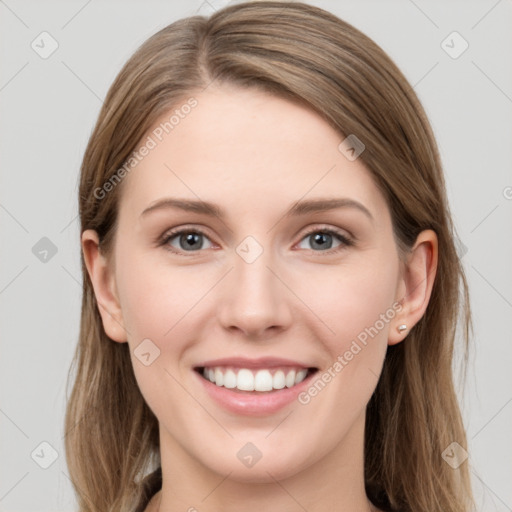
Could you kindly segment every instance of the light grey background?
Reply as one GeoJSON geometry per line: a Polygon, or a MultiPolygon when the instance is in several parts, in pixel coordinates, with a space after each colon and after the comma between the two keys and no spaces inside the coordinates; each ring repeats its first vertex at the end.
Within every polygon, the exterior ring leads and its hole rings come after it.
{"type": "MultiPolygon", "coordinates": [[[[66,377],[78,335],[81,292],[79,229],[77,214],[77,178],[83,152],[107,90],[123,63],[147,37],[174,20],[197,13],[208,14],[228,2],[114,1],[42,1],[0,0],[0,131],[0,224],[2,232],[0,275],[1,336],[0,386],[0,511],[73,511],[75,504],[64,456],[63,431],[66,377]],[[59,43],[56,51],[44,60],[30,45],[45,30],[59,43]],[[49,238],[58,251],[42,262],[31,249],[44,237],[49,238]],[[37,463],[50,462],[51,449],[39,443],[48,442],[57,453],[57,460],[46,470],[37,463]]],[[[512,120],[512,0],[491,0],[455,2],[426,0],[376,1],[322,1],[310,2],[331,11],[369,35],[390,54],[414,86],[430,117],[441,151],[453,213],[461,241],[467,249],[463,259],[470,283],[475,325],[472,357],[465,391],[459,389],[469,440],[469,459],[480,511],[512,511],[512,403],[511,368],[512,256],[512,120]],[[469,48],[455,60],[440,45],[455,30],[469,43],[469,48]]],[[[462,42],[452,38],[446,43],[456,51],[462,42]]]]}

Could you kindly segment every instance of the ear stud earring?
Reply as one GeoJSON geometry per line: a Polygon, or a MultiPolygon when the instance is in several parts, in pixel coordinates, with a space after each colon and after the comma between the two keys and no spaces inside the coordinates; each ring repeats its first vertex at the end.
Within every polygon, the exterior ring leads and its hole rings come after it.
{"type": "Polygon", "coordinates": [[[407,330],[407,326],[406,324],[402,324],[397,327],[398,332],[401,333],[406,330],[407,330]]]}

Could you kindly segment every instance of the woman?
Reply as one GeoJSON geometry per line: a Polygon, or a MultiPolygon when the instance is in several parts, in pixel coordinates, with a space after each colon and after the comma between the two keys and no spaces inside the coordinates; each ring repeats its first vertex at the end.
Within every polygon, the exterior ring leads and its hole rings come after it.
{"type": "Polygon", "coordinates": [[[467,344],[470,317],[466,280],[456,252],[440,159],[428,119],[410,85],[386,54],[361,32],[324,10],[296,2],[248,2],[225,8],[208,18],[196,16],[175,22],[147,40],[124,66],[108,93],[83,159],[79,194],[84,285],[80,338],[75,358],[76,375],[66,414],[67,461],[81,511],[304,510],[459,512],[471,510],[472,500],[465,451],[466,437],[454,389],[451,366],[457,316],[462,309],[464,339],[467,344]]]}

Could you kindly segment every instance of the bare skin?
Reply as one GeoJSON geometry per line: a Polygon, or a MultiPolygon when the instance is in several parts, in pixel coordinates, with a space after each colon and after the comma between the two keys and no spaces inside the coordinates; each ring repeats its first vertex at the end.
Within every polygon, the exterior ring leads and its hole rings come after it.
{"type": "Polygon", "coordinates": [[[159,421],[163,485],[145,512],[200,511],[288,512],[338,510],[346,512],[374,511],[365,493],[363,460],[365,408],[377,384],[388,345],[403,342],[409,331],[424,314],[431,292],[437,264],[437,237],[431,229],[421,233],[405,261],[401,260],[394,240],[389,208],[360,158],[350,162],[337,148],[343,138],[313,111],[257,91],[214,85],[194,95],[199,104],[124,179],[113,258],[110,264],[98,250],[98,235],[89,229],[82,235],[82,247],[106,332],[113,342],[129,343],[135,375],[142,394],[159,421]],[[293,359],[317,368],[319,377],[348,352],[365,328],[378,325],[378,331],[317,394],[304,404],[296,400],[274,413],[254,416],[233,413],[212,399],[194,368],[200,361],[229,357],[255,358],[268,356],[293,359]],[[172,208],[157,209],[142,215],[143,211],[163,197],[209,201],[225,210],[225,218],[172,208]],[[284,215],[296,201],[331,198],[357,200],[367,211],[352,205],[294,216],[284,215]],[[205,232],[191,250],[177,234],[159,246],[155,241],[176,227],[205,232]],[[160,356],[147,367],[133,353],[144,338],[159,348],[160,356]],[[250,264],[235,250],[248,235],[257,241],[263,252],[250,264]],[[263,456],[252,468],[242,464],[236,453],[250,441],[263,456]],[[324,234],[327,228],[343,236],[324,234]],[[400,324],[406,324],[409,330],[398,332],[400,324]],[[376,324],[385,313],[387,321],[376,324]]]}

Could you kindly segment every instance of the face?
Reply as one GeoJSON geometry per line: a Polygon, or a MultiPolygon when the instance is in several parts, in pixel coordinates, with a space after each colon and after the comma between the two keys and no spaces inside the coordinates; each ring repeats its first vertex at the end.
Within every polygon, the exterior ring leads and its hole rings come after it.
{"type": "MultiPolygon", "coordinates": [[[[396,329],[400,291],[400,264],[387,205],[360,158],[350,161],[338,148],[344,138],[314,112],[290,102],[253,90],[213,86],[194,96],[198,104],[167,133],[149,131],[156,144],[124,180],[115,242],[113,275],[122,323],[140,390],[160,423],[161,451],[172,454],[173,459],[242,481],[261,482],[291,476],[337,454],[360,450],[366,405],[377,385],[391,331],[396,329]]],[[[156,129],[172,112],[155,123],[156,129]]]]}

